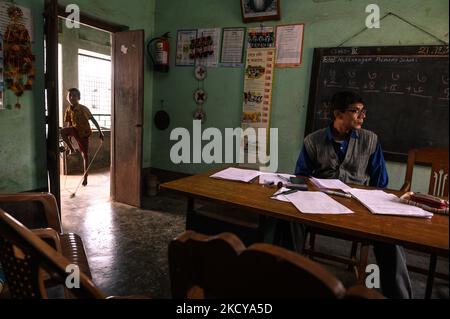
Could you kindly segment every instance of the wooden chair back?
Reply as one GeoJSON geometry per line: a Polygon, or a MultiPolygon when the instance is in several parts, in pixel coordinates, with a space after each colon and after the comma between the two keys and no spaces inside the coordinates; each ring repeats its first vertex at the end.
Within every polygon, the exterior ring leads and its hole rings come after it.
{"type": "Polygon", "coordinates": [[[30,193],[0,194],[0,208],[7,212],[14,218],[30,229],[45,228],[51,228],[59,233],[63,233],[60,220],[60,215],[55,197],[51,193],[45,192],[32,192],[30,193]]]}
{"type": "Polygon", "coordinates": [[[414,165],[416,164],[431,165],[431,175],[430,177],[428,194],[441,197],[448,197],[449,191],[449,178],[448,174],[449,160],[449,148],[423,148],[421,149],[413,149],[409,151],[408,156],[407,170],[405,177],[405,182],[402,188],[403,191],[410,191],[411,189],[414,165]]]}
{"type": "MultiPolygon", "coordinates": [[[[70,264],[66,258],[47,244],[32,232],[0,208],[0,262],[5,273],[10,294],[13,299],[37,299],[48,298],[45,286],[44,279],[50,276],[51,280],[65,286],[67,276],[70,274],[65,271],[70,264]]],[[[70,289],[70,293],[77,298],[106,298],[103,294],[95,285],[84,273],[80,272],[80,288],[70,289]]]]}
{"type": "MultiPolygon", "coordinates": [[[[169,244],[169,264],[172,294],[172,298],[323,298],[345,298],[346,290],[340,281],[318,264],[302,256],[283,248],[268,244],[255,244],[247,248],[234,234],[226,233],[210,237],[191,231],[187,231],[169,244]]],[[[352,289],[350,298],[377,298],[382,296],[374,291],[352,289]]]]}

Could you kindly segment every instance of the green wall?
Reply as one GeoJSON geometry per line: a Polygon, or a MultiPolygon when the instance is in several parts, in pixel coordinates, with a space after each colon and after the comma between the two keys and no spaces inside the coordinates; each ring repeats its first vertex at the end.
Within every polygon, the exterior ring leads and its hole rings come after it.
{"type": "MultiPolygon", "coordinates": [[[[307,108],[313,48],[337,46],[348,39],[345,46],[440,44],[436,39],[393,16],[389,16],[381,22],[381,29],[367,30],[352,38],[356,34],[364,28],[367,15],[364,8],[374,1],[343,1],[281,0],[281,21],[264,21],[267,26],[276,24],[305,23],[303,62],[301,67],[293,69],[276,69],[275,75],[271,119],[271,127],[279,128],[279,171],[292,172],[303,140],[307,108]]],[[[239,1],[209,0],[191,0],[187,1],[171,0],[156,1],[156,34],[161,34],[168,31],[172,32],[171,47],[171,68],[169,73],[154,73],[153,113],[160,109],[160,101],[164,100],[165,109],[171,115],[171,124],[168,130],[162,131],[153,128],[152,139],[152,167],[188,173],[194,173],[213,168],[218,165],[194,164],[175,165],[171,163],[169,155],[171,146],[175,143],[169,140],[171,130],[176,127],[184,127],[192,130],[192,112],[196,109],[191,95],[197,86],[192,67],[174,67],[177,30],[207,27],[259,26],[259,23],[247,24],[242,23],[239,1]]],[[[207,121],[203,127],[240,127],[240,121],[242,108],[243,68],[208,68],[208,75],[204,86],[209,96],[204,108],[207,114],[207,121]]],[[[380,0],[375,2],[380,6],[382,16],[390,11],[448,42],[448,8],[449,4],[447,0],[397,0],[380,0]]],[[[388,169],[391,181],[389,187],[400,188],[404,177],[405,166],[397,163],[388,163],[388,169]]],[[[421,191],[427,183],[427,169],[418,169],[417,184],[421,191]]]]}
{"type": "MultiPolygon", "coordinates": [[[[43,24],[44,0],[16,0],[17,4],[31,9],[33,20],[34,35],[33,52],[36,56],[36,78],[33,90],[25,93],[21,100],[22,106],[20,110],[15,109],[0,111],[0,193],[17,192],[38,189],[47,187],[45,125],[44,101],[43,42],[43,24]]],[[[152,37],[155,23],[154,16],[155,0],[131,0],[126,3],[122,0],[60,0],[58,4],[65,5],[74,3],[79,5],[82,12],[101,19],[115,23],[128,26],[132,29],[144,29],[147,40],[152,37]]],[[[144,107],[144,123],[151,123],[152,109],[153,73],[146,63],[145,78],[144,107]]],[[[151,165],[151,128],[148,124],[144,126],[144,150],[143,164],[146,168],[151,165]]],[[[4,102],[15,105],[15,98],[8,92],[4,102]]]]}
{"type": "Polygon", "coordinates": [[[16,97],[8,91],[5,97],[5,103],[10,105],[11,109],[0,111],[0,192],[17,192],[47,187],[46,164],[45,119],[44,106],[44,84],[43,61],[43,1],[37,0],[18,0],[15,4],[30,8],[33,16],[33,39],[32,50],[36,57],[35,67],[36,75],[32,91],[27,91],[20,100],[22,109],[15,109],[16,97]]]}
{"type": "MultiPolygon", "coordinates": [[[[143,165],[189,173],[193,173],[213,168],[214,165],[195,164],[189,165],[175,165],[170,162],[169,154],[172,143],[169,139],[170,131],[176,127],[192,128],[192,114],[196,107],[192,99],[192,94],[197,85],[193,75],[193,68],[174,66],[176,35],[178,29],[208,27],[256,26],[260,24],[243,24],[238,0],[131,0],[127,2],[120,0],[59,0],[60,4],[77,3],[82,11],[108,21],[128,26],[132,29],[145,29],[146,40],[168,31],[172,32],[171,45],[171,69],[169,73],[154,73],[146,60],[144,103],[144,152],[143,165]],[[160,131],[153,127],[153,114],[162,107],[160,101],[164,99],[164,108],[171,114],[171,125],[167,131],[160,131]]],[[[367,30],[352,38],[363,29],[366,17],[365,8],[370,1],[281,0],[281,21],[266,21],[265,25],[293,23],[305,23],[303,66],[293,69],[276,69],[274,85],[271,126],[279,128],[280,144],[280,171],[292,171],[302,143],[306,117],[313,47],[336,46],[350,38],[346,45],[351,46],[378,45],[439,44],[435,38],[396,18],[391,16],[381,22],[381,29],[367,30]]],[[[0,111],[0,192],[15,192],[47,187],[44,100],[43,51],[43,0],[16,0],[17,4],[32,8],[34,35],[33,51],[36,56],[36,67],[37,73],[33,91],[25,93],[21,101],[23,108],[0,111]]],[[[204,87],[209,95],[205,108],[208,117],[204,127],[239,127],[242,108],[243,68],[209,68],[204,87]]],[[[448,42],[448,0],[397,0],[378,0],[382,16],[390,11],[448,42]]],[[[388,163],[388,169],[391,179],[390,187],[397,188],[401,186],[406,166],[396,163],[388,163]]],[[[414,177],[421,191],[425,187],[427,170],[421,168],[414,177]]],[[[15,99],[8,92],[5,102],[14,105],[15,99]]]]}

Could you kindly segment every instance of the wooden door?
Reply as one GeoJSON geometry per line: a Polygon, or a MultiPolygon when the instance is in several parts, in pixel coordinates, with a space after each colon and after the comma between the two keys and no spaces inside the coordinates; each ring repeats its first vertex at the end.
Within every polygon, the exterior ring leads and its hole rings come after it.
{"type": "Polygon", "coordinates": [[[115,32],[113,42],[113,85],[114,89],[113,98],[114,103],[113,110],[113,129],[111,187],[112,197],[115,201],[138,207],[141,205],[142,137],[144,82],[144,30],[115,32]]]}

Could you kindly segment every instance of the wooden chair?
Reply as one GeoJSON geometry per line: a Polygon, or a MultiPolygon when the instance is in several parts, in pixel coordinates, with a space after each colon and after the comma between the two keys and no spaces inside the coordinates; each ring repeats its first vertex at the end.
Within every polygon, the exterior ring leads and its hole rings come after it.
{"type": "Polygon", "coordinates": [[[34,230],[51,246],[60,252],[73,264],[79,266],[80,270],[90,278],[92,278],[88,261],[82,240],[77,234],[64,232],[60,220],[60,215],[55,197],[51,193],[45,192],[33,192],[31,193],[0,194],[0,208],[7,212],[13,217],[28,228],[34,230]]]}
{"type": "MultiPolygon", "coordinates": [[[[429,182],[428,194],[435,196],[448,198],[449,194],[449,148],[424,148],[422,149],[413,149],[409,151],[407,167],[404,184],[401,189],[402,191],[407,192],[411,191],[414,166],[417,164],[422,165],[431,166],[431,172],[429,182]]],[[[409,270],[423,274],[428,275],[425,297],[430,298],[431,296],[434,279],[436,277],[448,280],[449,278],[447,274],[436,273],[437,256],[433,253],[430,257],[429,270],[421,268],[412,265],[408,265],[409,270]]]]}
{"type": "MultiPolygon", "coordinates": [[[[11,298],[16,299],[35,299],[48,298],[46,283],[47,277],[65,287],[65,282],[68,275],[66,269],[72,263],[57,251],[47,244],[34,233],[5,212],[4,210],[0,209],[0,261],[6,276],[9,293],[11,298]]],[[[78,298],[105,298],[105,296],[95,285],[87,275],[80,271],[80,289],[70,289],[71,295],[78,298]]],[[[54,231],[56,238],[58,234],[54,231]]]]}
{"type": "Polygon", "coordinates": [[[169,266],[172,294],[172,298],[190,298],[194,299],[215,298],[329,298],[333,299],[350,298],[384,298],[381,294],[374,290],[370,290],[361,286],[356,286],[346,290],[340,281],[318,264],[302,256],[283,248],[268,244],[253,244],[247,249],[239,238],[230,233],[223,233],[219,235],[210,237],[191,231],[187,231],[169,243],[169,266]]]}

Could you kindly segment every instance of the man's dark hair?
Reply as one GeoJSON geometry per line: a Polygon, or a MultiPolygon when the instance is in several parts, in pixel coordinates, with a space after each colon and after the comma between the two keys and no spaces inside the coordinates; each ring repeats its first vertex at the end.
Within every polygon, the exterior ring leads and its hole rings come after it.
{"type": "Polygon", "coordinates": [[[336,93],[332,96],[331,101],[331,110],[330,108],[332,120],[334,121],[335,117],[334,115],[334,111],[339,111],[343,112],[344,111],[351,105],[357,103],[364,103],[361,97],[355,93],[354,92],[346,91],[343,91],[336,93]]]}
{"type": "Polygon", "coordinates": [[[76,88],[72,88],[68,89],[68,92],[73,93],[74,91],[77,95],[79,100],[80,98],[81,100],[81,95],[80,91],[76,88]]]}

